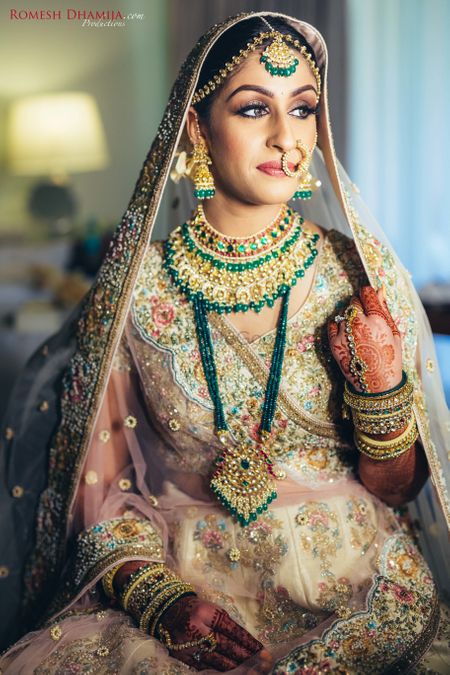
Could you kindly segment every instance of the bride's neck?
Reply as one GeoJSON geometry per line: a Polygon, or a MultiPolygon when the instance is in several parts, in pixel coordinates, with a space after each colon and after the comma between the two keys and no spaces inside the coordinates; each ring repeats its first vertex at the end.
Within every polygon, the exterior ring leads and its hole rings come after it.
{"type": "Polygon", "coordinates": [[[216,230],[229,237],[245,237],[254,234],[269,225],[271,221],[275,219],[281,209],[281,204],[269,205],[261,205],[245,204],[240,202],[224,200],[221,195],[217,195],[212,199],[203,201],[204,212],[207,220],[216,230]]]}

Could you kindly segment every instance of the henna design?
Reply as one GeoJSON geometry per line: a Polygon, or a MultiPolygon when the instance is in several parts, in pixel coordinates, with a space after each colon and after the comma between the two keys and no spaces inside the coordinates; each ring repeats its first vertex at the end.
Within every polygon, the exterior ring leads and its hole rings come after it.
{"type": "MultiPolygon", "coordinates": [[[[401,343],[399,331],[388,310],[385,302],[382,298],[382,291],[376,292],[372,287],[363,287],[360,292],[360,298],[354,296],[349,303],[359,310],[352,322],[352,332],[357,355],[366,365],[365,379],[369,391],[374,393],[383,391],[397,385],[401,378],[401,343]]],[[[350,371],[351,354],[349,348],[343,322],[338,326],[334,321],[329,321],[328,326],[328,334],[332,353],[345,377],[356,389],[360,391],[359,383],[350,371]]]]}
{"type": "Polygon", "coordinates": [[[397,326],[389,311],[386,300],[384,286],[377,293],[371,286],[365,286],[361,288],[360,295],[364,311],[367,316],[377,314],[386,321],[394,336],[400,336],[400,334],[397,326]],[[381,296],[381,300],[379,296],[379,292],[381,296]]]}
{"type": "MultiPolygon", "coordinates": [[[[395,358],[395,350],[393,344],[385,343],[389,340],[389,336],[375,324],[367,325],[362,317],[357,316],[353,323],[353,334],[355,338],[356,350],[361,359],[363,359],[367,366],[367,370],[364,376],[369,387],[369,391],[383,391],[389,388],[391,383],[396,377],[394,366],[395,358]]],[[[401,377],[400,373],[396,380],[400,380],[401,377]]]]}
{"type": "Polygon", "coordinates": [[[184,642],[201,638],[203,633],[200,629],[204,622],[198,616],[198,606],[203,602],[195,597],[189,596],[176,601],[163,615],[161,623],[173,636],[177,642],[184,642]]]}
{"type": "Polygon", "coordinates": [[[222,654],[218,654],[216,651],[211,653],[206,653],[202,654],[201,664],[202,663],[215,669],[222,672],[231,670],[239,664],[228,657],[222,654]]]}
{"type": "Polygon", "coordinates": [[[249,658],[253,655],[253,652],[247,649],[238,643],[224,635],[223,633],[216,633],[215,636],[217,640],[217,646],[215,651],[228,657],[239,663],[249,658]]]}
{"type": "Polygon", "coordinates": [[[329,321],[327,326],[328,340],[331,345],[332,342],[337,337],[338,331],[338,326],[335,321],[329,321]]]}
{"type": "Polygon", "coordinates": [[[224,610],[217,608],[213,617],[211,624],[211,628],[216,631],[222,633],[238,643],[253,654],[258,651],[264,646],[242,627],[237,624],[224,610]]]}
{"type": "Polygon", "coordinates": [[[263,646],[243,628],[234,622],[226,611],[209,602],[200,599],[196,597],[190,597],[181,598],[168,609],[162,618],[161,624],[170,634],[174,642],[181,643],[198,639],[207,634],[212,630],[217,641],[217,646],[214,652],[204,652],[198,648],[190,648],[185,650],[170,652],[173,657],[200,671],[208,665],[219,671],[231,670],[260,650],[263,646]],[[201,653],[201,659],[197,660],[193,658],[195,653],[201,653]]]}

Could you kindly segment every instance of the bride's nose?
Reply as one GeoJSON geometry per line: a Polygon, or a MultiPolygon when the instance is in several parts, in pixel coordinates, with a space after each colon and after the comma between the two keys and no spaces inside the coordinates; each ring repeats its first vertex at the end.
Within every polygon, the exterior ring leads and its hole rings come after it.
{"type": "Polygon", "coordinates": [[[271,129],[270,130],[268,138],[268,145],[273,148],[274,147],[278,149],[283,153],[291,150],[296,147],[296,139],[293,131],[292,124],[286,115],[281,114],[274,116],[271,129]]]}

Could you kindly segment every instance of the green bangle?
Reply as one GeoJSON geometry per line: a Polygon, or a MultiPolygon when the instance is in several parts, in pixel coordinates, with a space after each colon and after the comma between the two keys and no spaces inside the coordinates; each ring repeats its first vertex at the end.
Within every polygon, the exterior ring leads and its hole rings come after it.
{"type": "Polygon", "coordinates": [[[382,396],[386,396],[396,392],[400,389],[406,384],[407,380],[407,373],[402,369],[402,378],[399,384],[392,388],[382,392],[372,393],[360,392],[348,381],[345,382],[350,392],[355,395],[366,398],[376,398],[382,396]]]}

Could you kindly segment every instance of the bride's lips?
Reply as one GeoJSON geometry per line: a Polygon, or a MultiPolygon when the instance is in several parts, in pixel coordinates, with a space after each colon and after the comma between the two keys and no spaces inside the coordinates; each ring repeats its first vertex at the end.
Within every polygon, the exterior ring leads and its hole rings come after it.
{"type": "MultiPolygon", "coordinates": [[[[257,169],[269,175],[280,177],[288,177],[285,173],[282,168],[281,161],[269,161],[271,162],[266,162],[257,166],[257,169]]],[[[291,171],[295,171],[296,166],[292,163],[288,161],[288,167],[291,171]]]]}

